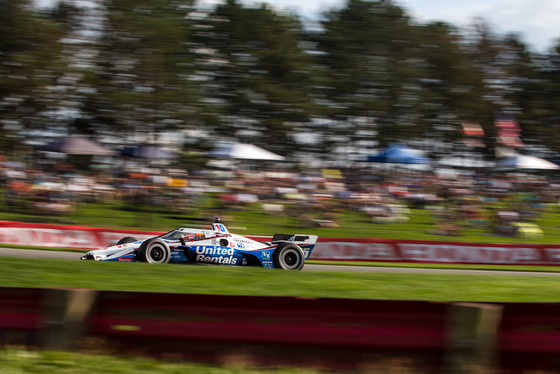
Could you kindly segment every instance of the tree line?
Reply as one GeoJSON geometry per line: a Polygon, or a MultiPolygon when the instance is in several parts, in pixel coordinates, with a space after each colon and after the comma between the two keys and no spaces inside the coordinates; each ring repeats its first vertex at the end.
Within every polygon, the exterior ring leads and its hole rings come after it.
{"type": "Polygon", "coordinates": [[[247,6],[236,0],[228,0],[211,8],[190,0],[92,0],[86,3],[75,0],[62,0],[49,9],[34,8],[32,0],[0,0],[0,144],[6,151],[23,143],[37,142],[46,135],[84,134],[101,140],[108,137],[157,143],[164,131],[190,134],[183,146],[185,152],[208,150],[213,140],[227,137],[249,142],[290,157],[316,157],[324,159],[356,158],[388,143],[401,142],[417,144],[429,150],[434,157],[464,150],[459,124],[463,121],[479,122],[487,134],[481,139],[486,146],[473,151],[493,158],[496,132],[493,119],[497,112],[514,115],[522,129],[522,140],[529,149],[546,150],[550,156],[558,149],[560,86],[560,42],[547,53],[535,53],[514,34],[498,35],[484,19],[475,20],[467,30],[442,21],[419,25],[404,9],[387,0],[348,0],[342,7],[330,9],[310,20],[293,13],[279,11],[269,5],[247,6]]]}

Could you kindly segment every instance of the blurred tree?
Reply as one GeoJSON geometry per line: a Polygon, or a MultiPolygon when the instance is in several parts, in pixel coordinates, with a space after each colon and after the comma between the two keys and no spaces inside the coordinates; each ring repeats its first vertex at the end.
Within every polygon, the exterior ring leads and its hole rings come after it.
{"type": "Polygon", "coordinates": [[[132,136],[138,136],[136,141],[156,141],[160,131],[177,129],[187,126],[196,119],[198,98],[195,83],[190,79],[194,68],[192,54],[189,48],[191,26],[188,14],[193,10],[192,1],[144,0],[101,0],[105,15],[102,21],[101,30],[97,43],[98,51],[94,59],[95,67],[86,77],[85,82],[96,89],[88,93],[84,109],[85,117],[74,125],[83,129],[89,126],[89,130],[110,135],[117,135],[132,142],[132,136]]]}
{"type": "Polygon", "coordinates": [[[416,142],[431,150],[433,156],[441,156],[450,152],[463,152],[460,140],[459,123],[466,120],[480,122],[489,136],[484,140],[491,146],[483,150],[487,156],[494,157],[494,115],[498,112],[513,113],[523,118],[522,95],[535,67],[527,50],[515,35],[500,36],[494,35],[485,20],[476,20],[470,34],[464,36],[454,26],[440,22],[423,25],[413,25],[405,12],[390,1],[349,0],[344,8],[326,13],[323,23],[324,30],[316,34],[320,60],[324,70],[324,83],[319,94],[325,104],[325,113],[334,120],[326,138],[340,137],[354,141],[361,136],[349,135],[361,126],[365,134],[382,144],[401,141],[416,142]],[[359,121],[362,125],[354,126],[356,117],[370,119],[359,121]],[[350,124],[347,128],[336,123],[350,124]],[[366,128],[376,130],[367,132],[366,128]]]}
{"type": "Polygon", "coordinates": [[[211,111],[218,114],[219,126],[216,130],[220,135],[233,136],[256,143],[268,143],[267,149],[284,154],[290,150],[288,136],[294,123],[307,121],[311,102],[308,92],[310,84],[311,59],[300,46],[302,28],[295,16],[288,14],[278,13],[264,4],[257,7],[244,7],[234,0],[228,0],[225,4],[219,5],[209,16],[207,24],[208,28],[198,34],[198,42],[205,46],[206,62],[203,70],[199,73],[206,78],[202,85],[204,95],[208,103],[212,103],[211,111]]]}
{"type": "Polygon", "coordinates": [[[382,144],[421,136],[426,130],[420,122],[420,81],[423,59],[418,59],[417,27],[411,25],[409,18],[400,7],[393,5],[391,1],[377,1],[349,0],[344,8],[325,13],[322,25],[324,30],[316,34],[317,48],[321,52],[318,56],[323,67],[323,81],[318,95],[322,98],[325,113],[336,123],[347,125],[336,125],[330,128],[331,134],[326,133],[325,138],[340,137],[350,140],[354,143],[364,141],[363,137],[376,139],[382,144]]]}
{"type": "Polygon", "coordinates": [[[446,23],[434,22],[417,29],[418,58],[421,69],[418,78],[421,105],[417,108],[420,113],[419,123],[427,130],[424,137],[437,139],[438,143],[432,150],[432,157],[438,158],[447,155],[451,152],[463,152],[459,127],[461,121],[478,121],[488,114],[488,106],[481,99],[486,91],[484,83],[484,74],[473,65],[473,61],[468,52],[463,47],[464,40],[455,27],[446,23]]]}
{"type": "Polygon", "coordinates": [[[30,0],[0,0],[0,123],[2,127],[0,134],[0,146],[4,147],[13,145],[21,140],[17,138],[34,129],[38,123],[43,122],[40,114],[53,105],[52,88],[62,73],[64,67],[61,63],[61,47],[60,40],[63,28],[44,15],[35,11],[30,0]]]}
{"type": "MultiPolygon", "coordinates": [[[[485,156],[491,159],[495,159],[495,147],[497,143],[494,119],[497,113],[504,113],[513,114],[519,121],[524,117],[522,103],[522,92],[533,74],[534,66],[532,58],[525,45],[514,35],[501,36],[493,33],[490,25],[484,19],[477,19],[473,24],[471,30],[466,37],[465,47],[471,58],[473,70],[482,75],[483,88],[477,92],[476,108],[475,113],[479,121],[485,129],[489,145],[485,156]]],[[[531,125],[527,123],[521,125],[525,130],[531,125]]]]}
{"type": "Polygon", "coordinates": [[[558,112],[560,105],[560,40],[557,44],[547,55],[532,55],[533,64],[519,84],[520,89],[516,93],[516,98],[522,108],[522,113],[519,117],[523,132],[523,138],[528,144],[546,146],[557,155],[560,150],[560,140],[557,135],[560,130],[560,116],[558,112]]]}
{"type": "MultiPolygon", "coordinates": [[[[295,152],[310,152],[346,162],[389,142],[417,143],[440,153],[454,150],[459,139],[458,124],[465,119],[480,122],[488,135],[486,143],[494,144],[494,113],[503,112],[514,114],[521,124],[524,142],[531,145],[545,145],[554,150],[560,145],[554,136],[560,126],[556,108],[560,98],[560,44],[548,54],[531,54],[516,35],[496,36],[484,20],[477,20],[466,35],[452,25],[440,22],[419,25],[390,0],[350,0],[342,7],[325,12],[319,24],[305,28],[295,14],[277,12],[268,5],[246,6],[235,0],[229,0],[207,10],[195,5],[193,0],[63,0],[52,10],[35,11],[30,0],[0,0],[0,146],[19,141],[19,137],[55,129],[59,136],[71,131],[94,136],[108,135],[127,142],[158,140],[160,131],[188,129],[202,139],[215,139],[212,135],[227,136],[262,145],[278,154],[292,152],[294,131],[309,136],[295,152]]],[[[493,147],[488,148],[486,155],[493,158],[493,147]]]]}
{"type": "Polygon", "coordinates": [[[63,47],[62,56],[65,68],[52,90],[52,96],[57,102],[46,114],[48,118],[47,122],[50,132],[58,132],[58,136],[70,133],[77,133],[90,136],[95,136],[96,132],[94,128],[90,126],[89,115],[84,109],[89,101],[89,95],[96,92],[96,88],[88,78],[96,68],[95,59],[99,51],[98,42],[102,31],[103,9],[99,1],[92,0],[85,3],[80,0],[66,0],[58,3],[52,8],[47,8],[44,12],[64,27],[64,34],[61,43],[63,47]]]}

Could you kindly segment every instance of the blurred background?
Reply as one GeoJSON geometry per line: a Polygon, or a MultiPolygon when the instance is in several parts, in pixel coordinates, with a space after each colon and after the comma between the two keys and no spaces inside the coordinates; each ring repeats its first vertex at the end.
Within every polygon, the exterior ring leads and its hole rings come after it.
{"type": "MultiPolygon", "coordinates": [[[[303,225],[320,229],[346,228],[335,235],[372,236],[371,223],[407,224],[413,235],[476,235],[513,238],[521,232],[514,223],[533,224],[551,228],[558,225],[536,221],[546,213],[556,212],[560,186],[556,181],[559,144],[560,43],[541,53],[523,42],[520,34],[502,34],[483,18],[474,18],[461,27],[444,21],[419,22],[405,8],[390,1],[348,0],[312,16],[264,5],[230,0],[219,2],[148,0],[72,0],[52,1],[2,0],[0,4],[0,155],[1,219],[103,226],[161,229],[218,215],[235,217],[240,229],[268,233],[270,226],[303,225]]],[[[382,236],[396,235],[404,226],[384,226],[382,236]]]]}

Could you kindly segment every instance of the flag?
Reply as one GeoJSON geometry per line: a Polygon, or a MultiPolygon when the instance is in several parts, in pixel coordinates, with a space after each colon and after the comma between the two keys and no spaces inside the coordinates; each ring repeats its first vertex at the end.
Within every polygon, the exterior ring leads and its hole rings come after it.
{"type": "Polygon", "coordinates": [[[524,147],[524,145],[520,138],[516,136],[499,136],[498,139],[498,143],[499,143],[508,147],[517,148],[524,147]]]}
{"type": "Polygon", "coordinates": [[[479,139],[485,135],[485,133],[483,129],[478,122],[461,121],[461,128],[463,136],[464,136],[463,141],[464,144],[470,147],[485,147],[484,143],[479,139]]]}
{"type": "Polygon", "coordinates": [[[473,147],[480,148],[485,147],[485,144],[481,141],[477,139],[463,139],[463,143],[467,146],[469,147],[473,147]]]}
{"type": "Polygon", "coordinates": [[[471,122],[463,121],[462,123],[461,121],[463,135],[468,136],[481,136],[485,135],[484,131],[478,122],[471,122]]]}
{"type": "Polygon", "coordinates": [[[512,115],[504,114],[497,114],[495,118],[495,125],[498,129],[498,133],[519,134],[521,130],[517,122],[512,115]]]}
{"type": "Polygon", "coordinates": [[[502,144],[506,146],[516,148],[525,146],[522,142],[519,137],[521,130],[520,126],[512,115],[500,113],[495,116],[495,125],[497,129],[497,137],[498,143],[502,144]]]}

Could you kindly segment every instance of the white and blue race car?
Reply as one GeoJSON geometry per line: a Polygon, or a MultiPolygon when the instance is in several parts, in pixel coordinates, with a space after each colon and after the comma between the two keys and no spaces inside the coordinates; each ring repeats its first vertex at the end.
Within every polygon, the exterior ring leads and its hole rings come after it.
{"type": "Polygon", "coordinates": [[[131,262],[168,263],[213,264],[236,266],[253,266],[291,270],[301,270],[309,257],[318,239],[316,235],[295,235],[275,234],[270,242],[261,242],[241,235],[231,234],[223,223],[217,222],[212,224],[212,230],[208,230],[192,228],[179,228],[156,237],[141,241],[133,237],[126,237],[119,240],[117,244],[88,252],[80,259],[85,260],[131,262]]]}

